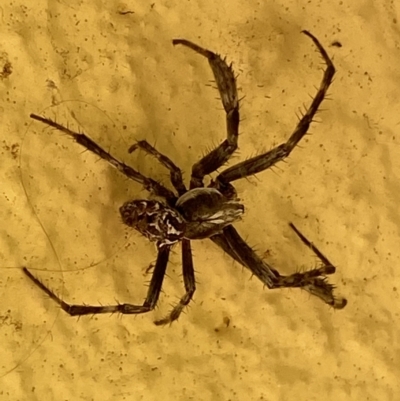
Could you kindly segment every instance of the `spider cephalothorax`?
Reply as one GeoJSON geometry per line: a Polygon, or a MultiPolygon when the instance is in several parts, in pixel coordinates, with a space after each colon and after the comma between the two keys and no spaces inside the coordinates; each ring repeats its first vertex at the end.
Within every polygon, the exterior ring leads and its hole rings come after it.
{"type": "Polygon", "coordinates": [[[182,195],[176,202],[176,209],[180,211],[186,222],[186,227],[184,237],[188,239],[199,239],[212,237],[214,235],[222,233],[224,228],[240,218],[244,211],[244,206],[237,201],[228,199],[217,190],[213,188],[194,188],[182,195]]]}
{"type": "Polygon", "coordinates": [[[266,152],[225,169],[214,178],[208,187],[204,187],[204,177],[216,171],[226,163],[238,146],[239,126],[239,103],[235,78],[232,68],[218,55],[187,40],[181,39],[172,40],[174,45],[183,45],[206,57],[212,69],[226,115],[227,125],[227,139],[193,165],[189,190],[184,184],[181,171],[171,160],[144,140],[138,142],[129,148],[129,152],[140,149],[154,156],[170,173],[170,179],[176,193],[117,159],[83,133],[77,133],[49,119],[32,114],[32,118],[65,133],[85,148],[107,161],[127,177],[141,184],[151,194],[162,200],[134,200],[126,202],[120,209],[123,222],[157,243],[158,255],[145,301],[142,305],[122,304],[106,306],[70,305],[58,297],[24,267],[25,274],[70,315],[79,315],[120,312],[126,314],[136,314],[150,311],[156,306],[162,287],[171,247],[179,241],[182,245],[182,263],[185,292],[179,302],[165,318],[157,320],[155,324],[165,324],[176,320],[191,300],[195,291],[195,279],[190,240],[209,238],[233,259],[248,269],[270,289],[295,287],[304,289],[338,310],[347,304],[346,299],[333,296],[334,286],[328,283],[327,275],[335,273],[335,268],[325,256],[290,222],[290,226],[300,238],[317,256],[322,263],[319,268],[284,276],[258,256],[254,251],[240,236],[232,224],[242,216],[244,208],[237,198],[233,182],[268,169],[286,158],[306,134],[331,84],[335,71],[332,61],[318,40],[310,32],[302,31],[314,42],[326,65],[322,81],[315,97],[295,128],[288,141],[266,152]]]}

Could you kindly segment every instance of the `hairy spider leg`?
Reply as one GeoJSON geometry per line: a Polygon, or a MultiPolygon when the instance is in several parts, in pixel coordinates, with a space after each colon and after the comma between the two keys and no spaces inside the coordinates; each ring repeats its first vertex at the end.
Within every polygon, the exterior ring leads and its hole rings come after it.
{"type": "Polygon", "coordinates": [[[210,152],[193,165],[190,186],[191,189],[203,186],[203,182],[204,176],[210,174],[227,162],[238,146],[239,112],[239,103],[235,78],[231,63],[229,66],[220,56],[189,41],[184,39],[173,39],[173,45],[183,45],[206,57],[212,70],[226,114],[227,134],[227,139],[222,142],[219,146],[210,152]]]}
{"type": "Polygon", "coordinates": [[[177,191],[180,196],[187,192],[187,190],[183,182],[182,172],[180,168],[176,166],[174,162],[169,158],[163,154],[159,152],[156,148],[149,144],[146,140],[142,140],[137,142],[130,147],[128,151],[130,153],[134,152],[135,150],[139,148],[153,156],[166,168],[170,171],[170,180],[172,184],[177,191]]]}
{"type": "Polygon", "coordinates": [[[178,319],[185,307],[189,304],[193,297],[194,293],[196,289],[195,280],[193,261],[191,249],[190,240],[184,239],[182,241],[182,264],[184,285],[185,289],[185,293],[181,298],[179,302],[171,311],[167,316],[161,319],[154,322],[157,325],[164,325],[172,322],[178,319]]]}
{"type": "Polygon", "coordinates": [[[107,152],[87,136],[83,133],[77,133],[50,119],[33,114],[29,116],[35,120],[39,121],[64,133],[71,137],[76,142],[88,150],[92,152],[108,162],[114,167],[127,177],[143,185],[146,190],[155,195],[165,198],[170,205],[174,205],[177,198],[174,193],[156,181],[143,175],[131,167],[120,161],[107,152]]]}
{"type": "Polygon", "coordinates": [[[152,278],[148,289],[146,298],[143,305],[123,304],[104,306],[76,305],[72,305],[65,302],[56,295],[49,289],[27,269],[23,267],[23,272],[27,275],[30,280],[44,292],[54,301],[67,313],[72,316],[112,313],[133,314],[139,314],[148,312],[154,309],[157,303],[161,291],[170,252],[170,246],[166,246],[159,247],[156,264],[152,274],[152,278]]]}
{"type": "Polygon", "coordinates": [[[215,185],[218,190],[219,185],[223,187],[229,183],[239,179],[259,173],[269,168],[288,157],[299,142],[306,134],[321,104],[324,99],[331,84],[335,73],[335,68],[327,53],[317,39],[308,31],[301,32],[310,37],[316,46],[327,66],[322,79],[319,89],[310,106],[298,123],[294,131],[287,142],[280,145],[267,152],[239,163],[225,170],[218,175],[215,180],[215,185]]]}
{"type": "Polygon", "coordinates": [[[266,285],[269,289],[284,288],[301,288],[318,297],[326,303],[336,309],[341,309],[345,307],[347,303],[346,298],[336,297],[333,295],[334,286],[328,283],[325,276],[335,272],[335,268],[309,240],[296,228],[291,223],[291,227],[297,233],[306,245],[312,249],[323,262],[323,266],[306,272],[298,273],[286,276],[280,274],[266,262],[262,260],[240,236],[236,230],[232,225],[225,227],[222,233],[209,238],[227,253],[235,260],[248,269],[266,285]]]}
{"type": "Polygon", "coordinates": [[[294,224],[290,222],[289,226],[298,236],[304,244],[312,250],[323,263],[326,266],[330,266],[332,270],[331,272],[326,274],[331,274],[335,273],[336,269],[334,265],[327,259],[325,255],[324,256],[315,245],[311,242],[298,230],[294,224]]]}

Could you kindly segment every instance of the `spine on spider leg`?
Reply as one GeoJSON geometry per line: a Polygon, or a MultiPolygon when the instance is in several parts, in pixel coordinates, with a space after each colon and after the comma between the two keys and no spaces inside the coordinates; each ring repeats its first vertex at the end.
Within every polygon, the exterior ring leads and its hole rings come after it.
{"type": "Polygon", "coordinates": [[[299,122],[294,132],[291,136],[287,144],[290,149],[293,149],[307,132],[321,104],[325,98],[328,90],[333,80],[334,75],[336,71],[333,63],[329,56],[316,37],[306,30],[301,32],[311,38],[317,48],[325,63],[326,67],[320,86],[308,109],[299,122]]]}

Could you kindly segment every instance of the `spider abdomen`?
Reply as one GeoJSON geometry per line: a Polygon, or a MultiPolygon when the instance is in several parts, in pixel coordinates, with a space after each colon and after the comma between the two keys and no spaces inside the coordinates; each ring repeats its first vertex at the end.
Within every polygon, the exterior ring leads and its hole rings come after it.
{"type": "Polygon", "coordinates": [[[124,224],[134,228],[151,241],[157,242],[160,246],[165,245],[169,245],[177,242],[183,238],[185,227],[185,222],[178,212],[158,201],[154,200],[134,200],[127,202],[120,207],[120,213],[124,224]]]}

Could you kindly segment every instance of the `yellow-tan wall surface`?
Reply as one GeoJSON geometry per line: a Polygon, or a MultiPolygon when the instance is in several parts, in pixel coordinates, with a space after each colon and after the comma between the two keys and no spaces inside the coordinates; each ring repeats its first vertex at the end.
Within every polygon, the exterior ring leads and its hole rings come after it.
{"type": "Polygon", "coordinates": [[[400,400],[399,282],[400,262],[400,73],[400,3],[385,1],[209,1],[92,1],[18,0],[0,3],[0,401],[51,400],[153,400],[378,401],[400,400]],[[336,78],[309,134],[283,164],[234,185],[247,210],[236,228],[264,259],[285,274],[316,266],[319,262],[287,226],[292,221],[338,268],[330,280],[349,302],[346,308],[337,312],[300,289],[269,290],[208,240],[192,242],[198,289],[193,302],[177,323],[159,328],[152,321],[163,316],[183,293],[179,245],[174,247],[158,309],[141,316],[100,315],[78,319],[68,316],[25,277],[20,268],[26,266],[64,300],[76,304],[108,305],[118,302],[142,303],[150,276],[147,270],[156,257],[155,245],[122,225],[117,208],[129,199],[149,198],[145,190],[64,135],[28,118],[30,113],[44,115],[88,135],[120,159],[168,186],[168,173],[154,159],[139,151],[131,155],[126,151],[135,140],[145,139],[174,160],[189,178],[192,164],[226,137],[225,118],[208,62],[188,49],[171,45],[172,38],[185,38],[225,56],[237,73],[241,110],[239,147],[230,165],[272,148],[287,140],[320,83],[324,66],[311,40],[299,32],[306,28],[319,39],[337,66],[336,78]]]}

